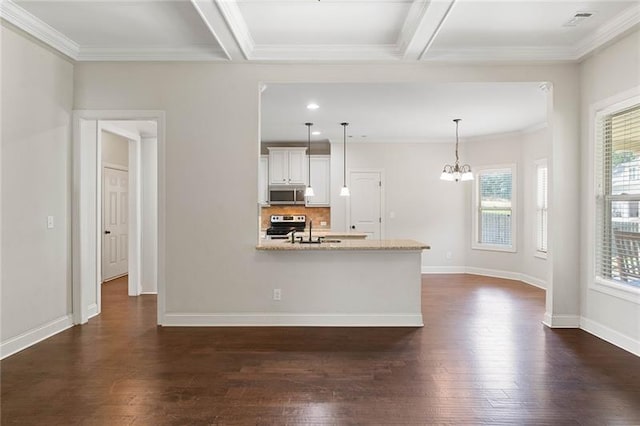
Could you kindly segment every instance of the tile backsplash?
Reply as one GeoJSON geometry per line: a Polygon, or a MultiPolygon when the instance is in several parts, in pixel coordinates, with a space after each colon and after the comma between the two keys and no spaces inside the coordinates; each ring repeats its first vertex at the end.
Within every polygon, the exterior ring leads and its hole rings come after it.
{"type": "Polygon", "coordinates": [[[314,229],[330,229],[330,207],[319,207],[307,208],[303,206],[284,205],[282,206],[276,206],[262,207],[261,212],[261,229],[266,230],[270,225],[270,215],[307,215],[307,221],[312,220],[314,229]],[[326,222],[326,226],[321,226],[320,222],[326,222]]]}

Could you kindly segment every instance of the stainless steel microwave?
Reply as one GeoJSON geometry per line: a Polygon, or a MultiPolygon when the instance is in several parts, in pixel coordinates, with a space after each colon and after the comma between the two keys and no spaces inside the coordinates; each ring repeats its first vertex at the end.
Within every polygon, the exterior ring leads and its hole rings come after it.
{"type": "Polygon", "coordinates": [[[304,195],[305,189],[304,187],[270,187],[269,192],[269,204],[274,205],[305,205],[305,200],[304,195]]]}

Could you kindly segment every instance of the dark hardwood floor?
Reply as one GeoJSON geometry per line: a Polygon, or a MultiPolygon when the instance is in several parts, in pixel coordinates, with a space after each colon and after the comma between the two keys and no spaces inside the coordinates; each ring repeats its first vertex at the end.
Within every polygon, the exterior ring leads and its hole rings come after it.
{"type": "Polygon", "coordinates": [[[552,330],[543,326],[544,292],[519,282],[467,275],[424,276],[423,306],[425,327],[417,329],[395,328],[162,328],[156,326],[156,296],[126,297],[126,278],[103,285],[103,313],[84,326],[74,327],[1,362],[1,425],[19,424],[40,425],[95,424],[99,425],[300,424],[526,424],[569,425],[640,424],[640,359],[580,330],[552,330]]]}

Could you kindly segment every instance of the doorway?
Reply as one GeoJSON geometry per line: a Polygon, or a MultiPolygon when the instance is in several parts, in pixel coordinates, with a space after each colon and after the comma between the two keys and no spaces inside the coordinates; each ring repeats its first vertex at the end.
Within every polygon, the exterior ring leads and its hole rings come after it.
{"type": "Polygon", "coordinates": [[[349,173],[349,185],[351,189],[351,193],[348,204],[347,222],[350,230],[354,232],[367,234],[367,239],[382,239],[384,234],[383,229],[384,222],[383,219],[383,170],[351,170],[349,173]]]}
{"type": "Polygon", "coordinates": [[[160,166],[163,156],[163,113],[158,111],[141,112],[89,111],[75,111],[74,116],[74,147],[73,151],[74,169],[73,236],[73,306],[75,323],[82,324],[101,312],[101,286],[103,281],[127,275],[129,296],[137,296],[145,293],[158,294],[158,322],[160,323],[164,304],[160,255],[163,240],[159,225],[163,219],[160,206],[163,183],[159,178],[163,170],[160,166]],[[126,140],[128,155],[126,165],[105,161],[102,150],[104,135],[116,135],[126,140]]]}

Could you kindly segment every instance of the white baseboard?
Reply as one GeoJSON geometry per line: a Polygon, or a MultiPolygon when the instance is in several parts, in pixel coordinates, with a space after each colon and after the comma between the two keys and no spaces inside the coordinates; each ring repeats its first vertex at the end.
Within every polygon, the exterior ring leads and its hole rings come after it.
{"type": "Polygon", "coordinates": [[[98,315],[98,308],[96,303],[89,305],[88,310],[88,317],[89,319],[98,315]]]}
{"type": "Polygon", "coordinates": [[[521,274],[521,276],[520,281],[533,286],[539,288],[543,290],[546,290],[546,281],[535,277],[524,274],[521,274]]]}
{"type": "Polygon", "coordinates": [[[73,326],[72,315],[66,315],[64,316],[32,329],[0,343],[0,359],[3,359],[7,357],[23,350],[58,333],[63,331],[73,326]]]}
{"type": "Polygon", "coordinates": [[[597,322],[581,316],[580,321],[580,328],[585,331],[596,336],[637,356],[640,356],[640,340],[634,339],[632,337],[625,335],[597,322]]]}
{"type": "Polygon", "coordinates": [[[463,266],[421,266],[421,274],[462,274],[466,273],[466,268],[463,266]]]}
{"type": "Polygon", "coordinates": [[[456,266],[451,267],[431,266],[422,266],[421,271],[422,274],[458,274],[462,273],[514,280],[520,281],[544,290],[546,289],[546,283],[544,280],[527,275],[522,273],[474,267],[456,266]]]}
{"type": "Polygon", "coordinates": [[[144,291],[139,294],[144,295],[157,295],[157,291],[153,291],[147,292],[144,291]]]}
{"type": "Polygon", "coordinates": [[[167,326],[298,326],[331,327],[423,327],[422,314],[285,314],[258,313],[254,314],[199,314],[177,313],[165,313],[162,325],[167,326]]]}
{"type": "Polygon", "coordinates": [[[471,274],[505,279],[516,280],[520,281],[522,274],[520,273],[508,271],[496,270],[483,268],[471,267],[466,267],[466,273],[471,274]]]}
{"type": "Polygon", "coordinates": [[[551,328],[580,328],[580,315],[552,315],[545,311],[543,322],[543,324],[551,328]]]}

